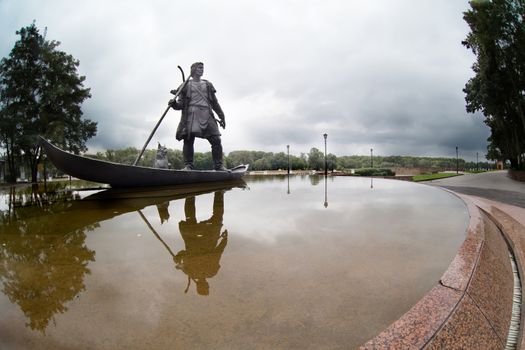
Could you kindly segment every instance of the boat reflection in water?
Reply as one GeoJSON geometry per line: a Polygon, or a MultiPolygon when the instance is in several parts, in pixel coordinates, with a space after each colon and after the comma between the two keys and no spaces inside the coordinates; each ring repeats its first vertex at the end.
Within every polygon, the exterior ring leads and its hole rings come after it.
{"type": "MultiPolygon", "coordinates": [[[[99,223],[136,210],[172,256],[177,268],[188,276],[188,282],[195,282],[198,294],[209,295],[208,279],[216,275],[220,267],[219,262],[227,241],[227,230],[221,231],[224,211],[224,192],[234,187],[245,187],[243,180],[232,183],[220,183],[195,186],[137,190],[104,190],[79,200],[80,196],[70,191],[64,191],[47,198],[52,198],[52,202],[45,206],[35,199],[43,197],[37,193],[17,195],[13,191],[9,191],[7,210],[0,211],[2,229],[0,235],[0,279],[2,291],[12,304],[17,304],[26,319],[26,327],[44,334],[51,321],[55,324],[55,315],[68,312],[68,303],[81,296],[86,289],[84,280],[91,272],[89,265],[95,262],[96,253],[86,245],[87,233],[101,227],[99,223]],[[170,202],[183,199],[185,203],[184,207],[185,217],[179,224],[180,233],[185,243],[185,248],[174,254],[142,212],[145,207],[156,205],[162,224],[170,218],[168,209],[170,202]],[[214,192],[213,214],[209,220],[196,221],[195,196],[214,192]],[[22,203],[21,197],[31,199],[22,203]],[[10,201],[16,200],[17,206],[10,201]]],[[[0,330],[0,346],[2,336],[0,330]]]]}

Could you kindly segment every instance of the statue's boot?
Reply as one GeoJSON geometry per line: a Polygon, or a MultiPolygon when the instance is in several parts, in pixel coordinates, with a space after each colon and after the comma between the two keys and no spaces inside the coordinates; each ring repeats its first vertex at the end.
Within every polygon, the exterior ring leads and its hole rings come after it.
{"type": "Polygon", "coordinates": [[[219,171],[227,171],[223,164],[223,151],[220,137],[218,136],[214,136],[209,139],[209,140],[211,144],[212,152],[212,156],[214,164],[214,170],[219,171]]]}
{"type": "Polygon", "coordinates": [[[186,139],[184,140],[183,149],[183,159],[185,166],[182,170],[193,170],[194,168],[193,162],[194,160],[194,137],[189,138],[191,139],[186,139]]]}

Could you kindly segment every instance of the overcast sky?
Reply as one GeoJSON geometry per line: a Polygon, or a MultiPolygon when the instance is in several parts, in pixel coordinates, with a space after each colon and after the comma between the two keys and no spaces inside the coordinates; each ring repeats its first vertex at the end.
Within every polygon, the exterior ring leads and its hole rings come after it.
{"type": "MultiPolygon", "coordinates": [[[[471,67],[476,57],[460,44],[470,30],[461,17],[469,5],[467,0],[268,0],[118,1],[0,0],[0,55],[6,58],[18,37],[15,32],[35,20],[42,34],[47,26],[47,39],[61,41],[60,49],[80,60],[79,73],[86,76],[86,86],[91,88],[92,97],[83,104],[84,116],[98,122],[98,135],[87,142],[91,152],[112,148],[141,147],[166,107],[170,94],[182,81],[176,65],[181,65],[188,75],[191,62],[205,62],[204,78],[215,84],[219,101],[226,115],[227,127],[222,133],[224,153],[239,149],[281,152],[290,144],[290,154],[306,153],[313,147],[324,149],[323,133],[328,133],[328,152],[338,155],[369,154],[372,147],[377,155],[455,156],[455,147],[459,146],[460,156],[467,159],[484,158],[489,131],[479,115],[466,114],[462,88],[473,74],[471,67]]],[[[150,143],[153,148],[158,141],[171,148],[183,148],[174,136],[181,112],[171,110],[150,143]]],[[[209,151],[209,145],[205,139],[196,142],[196,151],[209,151]]]]}

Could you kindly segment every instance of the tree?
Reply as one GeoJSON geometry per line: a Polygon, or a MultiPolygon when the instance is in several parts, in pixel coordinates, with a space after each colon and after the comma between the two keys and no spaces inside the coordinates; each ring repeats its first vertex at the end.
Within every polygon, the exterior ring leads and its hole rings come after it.
{"type": "Polygon", "coordinates": [[[184,166],[183,155],[181,150],[174,150],[168,149],[168,159],[170,166],[170,168],[175,169],[182,169],[184,166]]]}
{"type": "Polygon", "coordinates": [[[272,158],[272,170],[287,169],[288,165],[288,156],[284,152],[281,152],[274,154],[272,158]]]}
{"type": "Polygon", "coordinates": [[[0,60],[0,145],[6,149],[7,163],[11,178],[16,177],[16,160],[22,156],[31,170],[33,183],[37,181],[37,166],[43,156],[36,139],[40,135],[48,139],[62,148],[77,154],[87,150],[85,142],[96,134],[98,124],[88,119],[82,120],[81,103],[91,96],[89,88],[84,88],[83,83],[86,77],[77,75],[78,61],[65,52],[58,50],[59,42],[45,40],[34,23],[17,31],[20,38],[15,44],[8,57],[0,60]]]}
{"type": "Polygon", "coordinates": [[[0,279],[1,291],[13,304],[17,304],[27,319],[26,326],[34,330],[44,333],[49,324],[55,323],[55,315],[67,312],[70,302],[80,295],[86,289],[84,278],[91,273],[88,264],[95,261],[95,251],[87,248],[86,239],[88,233],[99,226],[98,222],[90,221],[91,217],[81,210],[71,210],[71,200],[75,199],[74,193],[67,191],[46,192],[46,198],[52,204],[38,207],[33,205],[31,211],[24,210],[24,198],[30,197],[37,202],[42,200],[42,194],[33,188],[28,188],[25,192],[11,191],[10,201],[16,201],[23,205],[13,206],[9,203],[10,211],[0,211],[0,224],[4,234],[0,234],[0,279]]]}
{"type": "Polygon", "coordinates": [[[291,170],[305,170],[307,167],[307,163],[306,156],[303,152],[300,157],[290,155],[290,164],[291,170]]]}
{"type": "Polygon", "coordinates": [[[327,155],[327,166],[329,170],[333,171],[337,166],[337,156],[331,153],[327,155]]]}
{"type": "Polygon", "coordinates": [[[267,158],[259,158],[261,159],[257,159],[253,164],[253,170],[269,170],[271,167],[271,165],[267,158]]]}
{"type": "Polygon", "coordinates": [[[310,152],[308,154],[308,164],[309,168],[315,170],[324,169],[324,154],[318,149],[314,147],[315,148],[311,148],[310,152]]]}
{"type": "Polygon", "coordinates": [[[524,19],[525,3],[520,0],[474,0],[470,2],[471,9],[464,13],[464,18],[471,30],[463,44],[475,54],[477,59],[473,66],[475,76],[468,81],[464,90],[466,94],[466,110],[471,113],[481,111],[485,117],[485,123],[491,128],[491,135],[489,139],[489,158],[502,157],[498,160],[509,159],[513,168],[524,168],[525,140],[525,27],[524,19]]]}
{"type": "Polygon", "coordinates": [[[211,152],[199,153],[201,152],[197,152],[194,154],[195,168],[196,169],[202,170],[209,169],[213,169],[214,166],[212,154],[211,152]]]}
{"type": "Polygon", "coordinates": [[[251,164],[255,161],[254,152],[250,151],[241,150],[239,151],[233,151],[229,153],[227,157],[228,161],[228,166],[231,168],[238,165],[243,164],[251,164]]]}

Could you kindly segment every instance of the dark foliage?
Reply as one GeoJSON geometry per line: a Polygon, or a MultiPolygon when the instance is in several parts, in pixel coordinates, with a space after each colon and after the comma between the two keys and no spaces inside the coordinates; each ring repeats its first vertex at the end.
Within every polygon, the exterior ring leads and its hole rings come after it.
{"type": "Polygon", "coordinates": [[[359,169],[355,171],[355,175],[364,176],[395,176],[395,172],[389,169],[379,168],[362,168],[364,169],[359,169]]]}
{"type": "Polygon", "coordinates": [[[484,122],[491,128],[487,158],[495,160],[509,160],[513,168],[524,169],[525,139],[525,28],[524,22],[525,4],[522,0],[477,0],[470,2],[471,9],[464,13],[464,18],[471,30],[463,44],[475,54],[477,59],[472,68],[476,75],[467,82],[464,91],[466,95],[466,108],[468,112],[481,111],[485,118],[484,122]]]}
{"type": "Polygon", "coordinates": [[[34,23],[17,31],[20,38],[15,44],[8,57],[1,60],[0,65],[0,145],[6,149],[6,157],[8,172],[11,180],[16,180],[16,170],[20,160],[24,160],[31,170],[32,180],[36,182],[37,166],[43,155],[36,141],[39,134],[62,148],[75,153],[86,150],[85,142],[97,132],[96,122],[82,118],[81,104],[90,96],[90,89],[83,86],[85,78],[77,73],[79,62],[70,55],[58,49],[60,42],[46,40],[34,23]]]}

